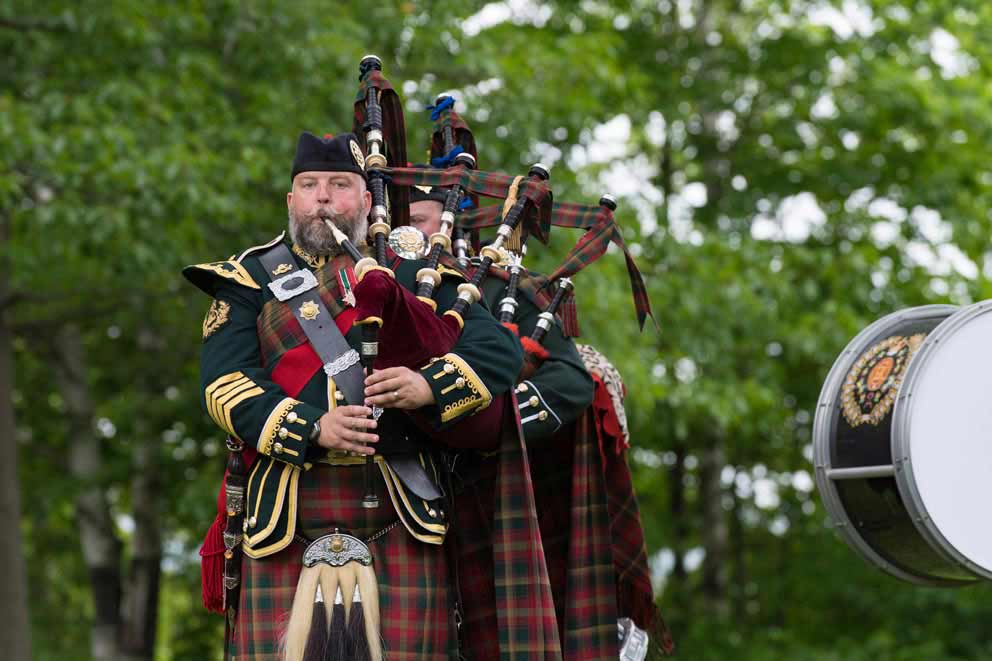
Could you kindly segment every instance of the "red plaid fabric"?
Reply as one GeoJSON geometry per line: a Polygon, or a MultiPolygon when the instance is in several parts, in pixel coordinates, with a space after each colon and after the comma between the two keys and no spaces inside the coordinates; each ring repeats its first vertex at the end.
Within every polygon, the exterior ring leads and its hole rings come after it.
{"type": "Polygon", "coordinates": [[[626,454],[627,443],[621,434],[612,435],[606,430],[613,429],[619,431],[619,426],[604,424],[609,417],[614,415],[612,401],[602,380],[593,373],[595,388],[594,402],[587,415],[592,419],[597,438],[599,461],[606,490],[614,570],[617,578],[619,613],[631,618],[638,626],[649,632],[653,647],[664,656],[674,652],[674,643],[654,600],[646,546],[640,515],[626,454]]]}
{"type": "Polygon", "coordinates": [[[456,536],[460,584],[466,620],[463,626],[463,652],[474,661],[487,661],[491,659],[562,659],[555,608],[544,557],[526,454],[523,448],[516,403],[508,398],[497,457],[482,463],[482,478],[457,498],[453,532],[456,536]]]}
{"type": "Polygon", "coordinates": [[[610,414],[611,400],[601,379],[594,375],[597,396],[593,404],[573,426],[563,429],[550,441],[528,449],[545,554],[566,658],[616,658],[616,617],[627,616],[650,634],[653,657],[671,655],[675,645],[654,600],[643,528],[622,439],[609,436],[603,423],[610,414]]]}
{"type": "MultiPolygon", "coordinates": [[[[370,544],[379,588],[381,629],[386,657],[392,660],[447,660],[457,653],[457,643],[451,620],[446,560],[443,548],[418,542],[400,525],[370,544]]],[[[295,541],[287,549],[258,561],[245,557],[242,566],[242,592],[237,619],[229,652],[231,659],[278,660],[279,640],[286,626],[302,564],[303,544],[295,541]]],[[[306,535],[312,539],[340,528],[363,539],[393,523],[398,517],[388,498],[383,499],[379,508],[370,510],[360,507],[364,491],[362,466],[329,466],[319,463],[301,477],[299,491],[299,522],[306,535]]],[[[377,486],[377,493],[385,494],[386,490],[380,476],[377,486]]]]}
{"type": "MultiPolygon", "coordinates": [[[[355,98],[353,131],[359,138],[364,153],[368,153],[363,125],[366,119],[366,105],[369,89],[377,89],[379,103],[382,110],[382,122],[383,140],[386,146],[387,164],[392,167],[404,166],[408,164],[405,126],[402,103],[398,95],[381,71],[370,70],[361,81],[355,98]]],[[[405,186],[388,186],[392,228],[409,224],[409,191],[405,186]]]]}
{"type": "MultiPolygon", "coordinates": [[[[650,307],[650,303],[643,279],[625,243],[612,211],[605,207],[563,202],[554,202],[551,207],[550,226],[586,230],[556,270],[548,278],[549,282],[564,277],[571,277],[600,258],[606,251],[611,242],[617,245],[624,253],[637,319],[642,330],[648,316],[658,327],[650,307]]],[[[501,221],[501,205],[492,205],[469,210],[459,215],[457,223],[463,229],[477,230],[497,226],[501,221]]],[[[539,239],[543,234],[535,232],[539,239]]]]}
{"type": "Polygon", "coordinates": [[[638,626],[649,632],[653,656],[671,655],[675,645],[654,601],[643,530],[622,439],[610,436],[603,423],[613,405],[601,380],[594,375],[597,395],[591,408],[572,426],[564,429],[539,447],[529,447],[541,532],[566,658],[616,658],[615,625],[617,615],[631,617],[638,626]]]}
{"type": "Polygon", "coordinates": [[[558,615],[559,631],[566,659],[616,659],[618,654],[616,635],[617,593],[610,542],[610,524],[604,483],[599,474],[599,463],[593,455],[598,453],[592,416],[584,415],[573,425],[560,430],[549,442],[529,447],[542,535],[558,615]]]}
{"type": "MultiPolygon", "coordinates": [[[[572,276],[601,257],[611,242],[615,243],[624,253],[638,320],[642,329],[647,317],[655,321],[642,277],[625,243],[612,211],[605,207],[562,202],[553,202],[550,222],[552,226],[586,230],[585,234],[581,237],[556,270],[549,276],[549,280],[572,276]]],[[[459,216],[458,223],[462,228],[477,229],[496,226],[500,221],[500,206],[488,206],[466,212],[459,216]]]]}
{"type": "MultiPolygon", "coordinates": [[[[267,364],[275,364],[285,352],[307,342],[306,335],[294,316],[290,307],[273,298],[264,305],[257,321],[258,334],[262,356],[267,364]]],[[[337,317],[343,309],[337,300],[340,294],[337,275],[339,270],[353,265],[353,260],[344,254],[329,260],[323,267],[311,269],[316,275],[321,299],[332,317],[337,317]]]]}
{"type": "Polygon", "coordinates": [[[464,151],[478,160],[477,148],[473,134],[465,121],[452,107],[440,112],[434,123],[430,153],[431,159],[445,156],[449,152],[445,148],[444,132],[446,128],[451,130],[454,146],[461,146],[464,151]]]}
{"type": "Polygon", "coordinates": [[[643,279],[625,244],[619,227],[614,220],[612,211],[602,206],[592,206],[567,203],[557,203],[553,211],[552,218],[553,224],[564,227],[584,228],[588,231],[582,236],[560,265],[548,278],[552,280],[573,275],[596,260],[604,254],[610,242],[614,243],[624,252],[626,264],[639,325],[642,330],[646,320],[649,316],[657,329],[657,323],[653,316],[643,279]]]}
{"type": "MultiPolygon", "coordinates": [[[[428,168],[390,168],[388,172],[393,184],[400,186],[409,186],[416,185],[448,187],[458,185],[465,191],[485,197],[505,200],[515,177],[508,175],[477,170],[468,170],[461,166],[455,166],[444,170],[428,168]]],[[[519,182],[517,194],[518,198],[526,198],[529,203],[521,221],[525,233],[536,236],[542,243],[547,243],[552,211],[552,194],[548,182],[526,178],[519,182]]],[[[468,211],[469,216],[476,211],[468,211]]],[[[465,226],[467,230],[474,228],[465,226]]],[[[497,215],[501,207],[496,210],[497,215]]]]}

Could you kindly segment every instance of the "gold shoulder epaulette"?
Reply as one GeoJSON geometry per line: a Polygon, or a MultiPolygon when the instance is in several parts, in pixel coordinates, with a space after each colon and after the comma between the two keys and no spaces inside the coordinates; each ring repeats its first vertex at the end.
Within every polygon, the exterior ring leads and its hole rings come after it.
{"type": "MultiPolygon", "coordinates": [[[[244,251],[237,257],[235,261],[240,262],[248,255],[271,247],[283,240],[286,231],[283,231],[273,239],[266,243],[249,248],[244,251]]],[[[231,259],[234,259],[233,255],[231,259]]]]}
{"type": "Polygon", "coordinates": [[[188,266],[183,269],[183,274],[192,282],[212,295],[212,288],[205,288],[202,283],[206,275],[208,280],[210,274],[219,276],[251,289],[261,289],[244,266],[237,261],[219,261],[188,266]]]}

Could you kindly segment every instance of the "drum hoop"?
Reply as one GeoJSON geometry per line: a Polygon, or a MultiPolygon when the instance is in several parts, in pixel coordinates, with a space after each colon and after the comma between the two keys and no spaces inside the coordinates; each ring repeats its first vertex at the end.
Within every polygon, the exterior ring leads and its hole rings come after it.
{"type": "Polygon", "coordinates": [[[944,535],[934,523],[917,487],[911,459],[909,419],[913,408],[912,392],[918,387],[936,346],[973,319],[992,311],[992,300],[977,303],[960,309],[935,328],[927,337],[908,366],[893,411],[892,438],[892,449],[896,470],[896,482],[904,502],[915,510],[910,513],[914,525],[930,546],[952,562],[980,577],[992,580],[992,570],[980,566],[960,552],[944,535]]]}
{"type": "Polygon", "coordinates": [[[827,471],[831,468],[829,447],[831,431],[840,412],[839,391],[847,374],[861,353],[871,347],[872,342],[883,329],[897,322],[925,319],[945,313],[954,314],[959,308],[953,305],[933,304],[899,310],[877,320],[857,334],[845,347],[834,363],[826,378],[818,400],[813,429],[815,480],[822,500],[835,528],[848,545],[871,564],[899,579],[922,586],[942,586],[961,585],[960,581],[939,579],[910,573],[887,560],[874,550],[860,534],[856,533],[854,524],[841,503],[839,494],[832,480],[827,477],[827,471]]]}

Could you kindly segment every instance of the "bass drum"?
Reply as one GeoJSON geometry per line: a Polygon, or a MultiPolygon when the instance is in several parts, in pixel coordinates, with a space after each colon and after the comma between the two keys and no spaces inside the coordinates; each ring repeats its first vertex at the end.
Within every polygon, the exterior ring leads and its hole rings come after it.
{"type": "Polygon", "coordinates": [[[992,300],[962,308],[946,305],[930,305],[903,310],[876,321],[852,340],[831,368],[819,398],[813,429],[816,482],[827,511],[847,543],[867,561],[899,579],[927,586],[957,586],[992,578],[992,532],[986,507],[992,490],[992,316],[992,300]]]}

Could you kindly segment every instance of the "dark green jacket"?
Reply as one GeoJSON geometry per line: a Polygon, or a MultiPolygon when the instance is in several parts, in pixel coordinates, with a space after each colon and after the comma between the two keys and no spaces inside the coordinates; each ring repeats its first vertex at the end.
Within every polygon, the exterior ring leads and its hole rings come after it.
{"type": "MultiPolygon", "coordinates": [[[[531,376],[517,385],[516,392],[523,432],[529,445],[548,437],[562,427],[575,421],[593,401],[594,385],[572,340],[564,336],[557,322],[545,335],[543,346],[550,354],[531,376]]],[[[521,337],[530,336],[536,326],[541,309],[521,292],[517,296],[518,305],[514,320],[521,337]]],[[[506,282],[500,278],[489,276],[483,284],[485,299],[495,314],[498,309],[498,302],[505,296],[506,282]]]]}
{"type": "MultiPolygon", "coordinates": [[[[285,548],[292,540],[296,522],[297,488],[301,473],[328,456],[329,452],[308,443],[313,424],[322,414],[344,402],[332,379],[319,369],[292,398],[271,378],[284,359],[307,340],[297,324],[284,318],[290,311],[276,299],[266,284],[279,275],[266,274],[257,254],[284,240],[282,234],[267,244],[252,248],[229,260],[186,267],[184,276],[215,299],[204,321],[204,342],[201,357],[201,382],[204,407],[220,428],[257,449],[259,454],[251,469],[246,497],[245,554],[260,558],[285,548]]],[[[487,407],[496,397],[510,389],[523,361],[518,341],[479,304],[466,313],[463,333],[452,351],[420,369],[434,394],[436,403],[418,412],[433,430],[444,430],[487,407]]],[[[338,281],[338,270],[352,262],[342,256],[327,264],[293,248],[294,263],[278,269],[282,272],[308,267],[316,274],[325,306],[334,317],[345,307],[338,281]]],[[[447,311],[457,294],[458,279],[449,272],[437,290],[438,311],[447,311]]],[[[397,282],[414,291],[416,274],[423,262],[401,262],[395,269],[397,282]]],[[[362,333],[354,326],[345,336],[352,348],[359,349],[362,333]]],[[[427,521],[428,529],[442,529],[442,520],[427,521]]]]}

